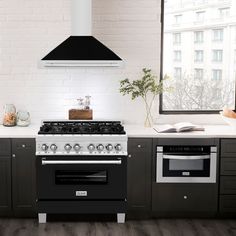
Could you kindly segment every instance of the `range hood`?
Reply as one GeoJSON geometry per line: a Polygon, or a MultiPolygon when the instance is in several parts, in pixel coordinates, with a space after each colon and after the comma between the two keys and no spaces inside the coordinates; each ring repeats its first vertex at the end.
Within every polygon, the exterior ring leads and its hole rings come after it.
{"type": "Polygon", "coordinates": [[[91,33],[92,17],[92,0],[71,0],[72,2],[71,6],[72,18],[72,36],[69,37],[54,49],[50,52],[43,58],[42,58],[40,63],[42,67],[119,67],[123,66],[123,62],[121,58],[94,37],[93,37],[91,33]]]}

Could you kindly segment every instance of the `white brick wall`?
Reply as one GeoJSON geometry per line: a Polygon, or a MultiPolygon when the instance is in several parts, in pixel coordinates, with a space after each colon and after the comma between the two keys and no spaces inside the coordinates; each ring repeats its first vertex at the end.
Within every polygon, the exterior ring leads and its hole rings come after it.
{"type": "Polygon", "coordinates": [[[14,103],[18,109],[26,109],[30,111],[33,121],[49,118],[67,118],[68,109],[75,105],[75,99],[88,94],[92,95],[92,106],[94,110],[94,118],[121,119],[128,122],[142,123],[144,119],[144,104],[139,100],[133,101],[127,96],[123,97],[119,93],[119,81],[127,77],[134,79],[139,78],[141,69],[145,67],[150,67],[158,74],[159,68],[160,16],[160,0],[93,0],[93,34],[100,40],[112,49],[126,61],[125,69],[42,69],[37,68],[38,60],[70,35],[70,0],[0,0],[0,114],[5,103],[14,103]]]}

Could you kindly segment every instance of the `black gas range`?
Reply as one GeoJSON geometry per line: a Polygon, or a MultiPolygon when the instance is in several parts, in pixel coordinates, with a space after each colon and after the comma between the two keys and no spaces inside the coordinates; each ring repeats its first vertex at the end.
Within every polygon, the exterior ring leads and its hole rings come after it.
{"type": "Polygon", "coordinates": [[[38,192],[37,196],[39,219],[39,223],[45,223],[47,214],[66,214],[95,213],[108,214],[113,213],[117,214],[117,221],[122,224],[125,220],[127,187],[127,136],[120,121],[43,121],[37,136],[36,141],[37,169],[37,180],[38,192]]]}

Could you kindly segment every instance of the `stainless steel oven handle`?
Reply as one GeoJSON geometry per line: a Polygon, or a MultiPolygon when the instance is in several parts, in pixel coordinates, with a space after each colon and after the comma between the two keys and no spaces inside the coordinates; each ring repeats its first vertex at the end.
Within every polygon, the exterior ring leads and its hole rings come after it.
{"type": "Polygon", "coordinates": [[[163,159],[167,159],[182,160],[199,160],[210,159],[210,155],[205,155],[193,156],[189,156],[173,155],[163,155],[163,159]]]}
{"type": "Polygon", "coordinates": [[[42,165],[50,165],[67,164],[65,165],[70,164],[117,164],[119,165],[123,162],[120,160],[46,160],[42,159],[42,165]]]}

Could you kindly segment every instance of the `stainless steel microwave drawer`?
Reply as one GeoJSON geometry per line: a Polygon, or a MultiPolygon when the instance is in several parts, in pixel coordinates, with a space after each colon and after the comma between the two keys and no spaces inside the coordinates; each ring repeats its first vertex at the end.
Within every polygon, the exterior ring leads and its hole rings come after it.
{"type": "Polygon", "coordinates": [[[221,175],[236,175],[236,157],[234,158],[226,157],[228,158],[221,158],[221,172],[220,170],[221,175]]]}
{"type": "Polygon", "coordinates": [[[235,157],[236,159],[236,139],[222,139],[221,142],[221,157],[235,157]]]}

